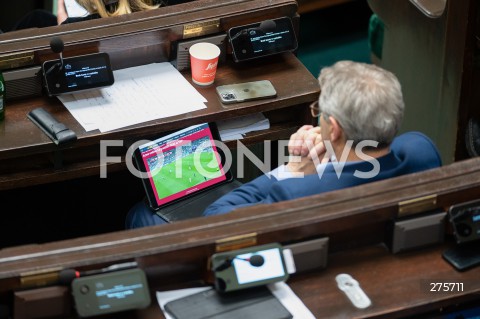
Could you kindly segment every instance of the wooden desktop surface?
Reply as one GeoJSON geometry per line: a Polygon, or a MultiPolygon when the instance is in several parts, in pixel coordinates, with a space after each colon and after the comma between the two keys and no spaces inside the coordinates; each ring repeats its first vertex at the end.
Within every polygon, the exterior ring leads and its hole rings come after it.
{"type": "Polygon", "coordinates": [[[382,245],[362,248],[354,251],[345,251],[329,256],[327,268],[313,273],[298,275],[288,282],[290,286],[317,318],[403,318],[411,315],[424,313],[473,300],[480,300],[480,267],[473,268],[464,272],[457,271],[442,257],[442,253],[449,245],[441,245],[398,254],[392,254],[382,245]],[[335,277],[342,273],[349,274],[358,281],[363,290],[371,300],[372,305],[364,310],[355,308],[336,284],[335,277]],[[430,291],[433,287],[430,283],[463,283],[463,291],[446,292],[438,291],[430,291]]]}
{"type": "MultiPolygon", "coordinates": [[[[260,205],[238,210],[234,219],[231,214],[189,220],[179,223],[138,229],[37,245],[28,245],[0,250],[0,293],[4,296],[17,288],[31,275],[53,272],[63,269],[93,270],[117,263],[136,260],[147,273],[154,300],[156,290],[168,290],[188,287],[205,277],[208,259],[215,251],[219,240],[245,235],[245,230],[253,234],[257,245],[272,242],[297,242],[320,236],[330,238],[327,269],[293,275],[287,282],[318,318],[382,317],[387,318],[403,317],[479,299],[480,285],[479,268],[460,273],[443,260],[441,254],[451,243],[393,255],[380,245],[387,234],[386,226],[392,219],[399,218],[401,203],[407,200],[425,198],[435,193],[436,199],[431,208],[448,207],[453,204],[478,199],[480,192],[480,157],[427,171],[365,185],[266,206],[260,205]],[[347,273],[356,278],[374,304],[365,310],[355,310],[337,288],[334,279],[338,273],[347,273]],[[464,292],[445,293],[429,292],[430,282],[463,282],[464,292]]],[[[162,315],[157,303],[153,302],[149,308],[135,313],[116,314],[110,318],[157,318],[162,315]]],[[[400,216],[412,217],[416,212],[406,212],[400,216]]]]}
{"type": "MultiPolygon", "coordinates": [[[[212,122],[263,111],[271,121],[271,129],[251,135],[247,142],[258,142],[269,139],[274,140],[287,138],[301,125],[309,122],[307,104],[318,97],[319,90],[317,80],[291,52],[248,63],[236,64],[231,61],[219,66],[214,86],[204,88],[196,86],[197,90],[208,100],[206,109],[152,121],[119,129],[101,134],[98,130],[86,132],[57,98],[39,97],[9,103],[6,108],[5,119],[0,125],[0,190],[45,183],[91,175],[99,174],[99,144],[101,140],[123,140],[125,145],[120,154],[109,154],[109,156],[125,155],[128,141],[132,142],[139,139],[152,138],[162,132],[173,130],[204,122],[212,122]],[[220,85],[259,80],[269,79],[276,89],[278,94],[276,98],[248,102],[227,106],[220,103],[215,91],[215,86],[220,85]],[[37,127],[27,117],[28,112],[38,107],[43,107],[78,135],[78,139],[74,144],[59,148],[37,127]],[[61,150],[63,161],[59,169],[54,168],[53,159],[57,150],[61,150]]],[[[124,168],[124,163],[116,164],[112,162],[107,169],[112,171],[124,168]]],[[[190,81],[190,72],[185,72],[184,76],[190,81]]]]}
{"type": "MultiPolygon", "coordinates": [[[[414,315],[437,312],[441,309],[460,305],[465,302],[480,301],[480,266],[463,272],[457,271],[441,257],[442,253],[450,244],[441,244],[434,246],[396,254],[390,253],[385,246],[381,245],[364,247],[360,249],[345,251],[329,255],[327,268],[291,276],[287,283],[294,292],[303,302],[316,318],[403,318],[414,315]],[[337,286],[335,278],[340,273],[349,274],[358,281],[360,285],[372,302],[371,306],[365,309],[357,309],[337,286]],[[429,283],[463,283],[463,291],[446,292],[438,291],[430,291],[433,286],[429,283]]],[[[147,309],[134,312],[134,317],[145,319],[164,317],[153,293],[152,305],[147,309]]],[[[133,314],[127,313],[125,319],[133,314]]]]}

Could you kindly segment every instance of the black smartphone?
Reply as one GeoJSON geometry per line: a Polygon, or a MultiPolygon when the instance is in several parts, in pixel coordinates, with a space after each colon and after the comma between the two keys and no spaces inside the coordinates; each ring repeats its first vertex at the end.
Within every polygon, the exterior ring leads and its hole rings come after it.
{"type": "Polygon", "coordinates": [[[257,23],[229,28],[228,35],[232,49],[234,61],[238,62],[242,61],[266,56],[288,51],[293,51],[297,49],[298,43],[291,19],[287,17],[276,18],[278,19],[265,20],[257,23]]]}
{"type": "Polygon", "coordinates": [[[71,289],[77,312],[82,317],[87,317],[100,315],[134,309],[138,309],[147,307],[151,301],[149,288],[145,274],[143,270],[137,268],[88,276],[77,278],[72,281],[71,289]]]}
{"type": "Polygon", "coordinates": [[[214,272],[216,289],[221,292],[226,292],[248,288],[265,285],[271,283],[285,281],[290,277],[286,265],[285,257],[282,246],[277,243],[266,244],[266,245],[250,247],[237,250],[219,253],[212,255],[212,268],[214,272]]]}
{"type": "Polygon", "coordinates": [[[114,82],[114,77],[108,53],[96,53],[92,54],[72,57],[61,60],[55,60],[45,61],[42,66],[45,85],[48,95],[52,96],[87,90],[90,89],[111,86],[114,82]]]}

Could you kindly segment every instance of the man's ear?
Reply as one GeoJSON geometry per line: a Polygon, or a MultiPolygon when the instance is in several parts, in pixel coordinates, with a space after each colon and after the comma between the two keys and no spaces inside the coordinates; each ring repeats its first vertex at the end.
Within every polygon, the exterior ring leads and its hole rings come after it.
{"type": "Polygon", "coordinates": [[[338,122],[334,117],[330,116],[329,119],[330,123],[330,139],[333,143],[334,142],[341,140],[343,137],[343,130],[339,123],[338,122]]]}

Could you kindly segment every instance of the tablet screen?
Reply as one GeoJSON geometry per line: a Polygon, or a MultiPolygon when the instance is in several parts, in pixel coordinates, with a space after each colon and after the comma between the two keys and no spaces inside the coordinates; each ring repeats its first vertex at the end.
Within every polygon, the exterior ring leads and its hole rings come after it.
{"type": "Polygon", "coordinates": [[[206,124],[195,125],[159,138],[146,144],[140,145],[135,153],[135,160],[142,170],[150,175],[143,181],[151,207],[157,209],[163,206],[181,199],[197,192],[230,180],[230,174],[224,171],[222,163],[222,155],[214,144],[215,138],[219,137],[214,126],[206,124]]]}

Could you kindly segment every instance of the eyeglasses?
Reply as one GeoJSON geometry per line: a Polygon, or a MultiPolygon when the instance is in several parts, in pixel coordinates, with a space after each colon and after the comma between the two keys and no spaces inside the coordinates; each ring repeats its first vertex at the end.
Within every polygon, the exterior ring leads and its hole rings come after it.
{"type": "Polygon", "coordinates": [[[314,118],[318,117],[322,114],[318,101],[314,101],[316,102],[311,103],[309,107],[310,107],[311,113],[314,118]]]}
{"type": "Polygon", "coordinates": [[[329,118],[329,116],[324,112],[321,109],[318,101],[316,101],[310,104],[311,115],[315,118],[322,116],[326,122],[330,123],[329,118]]]}

